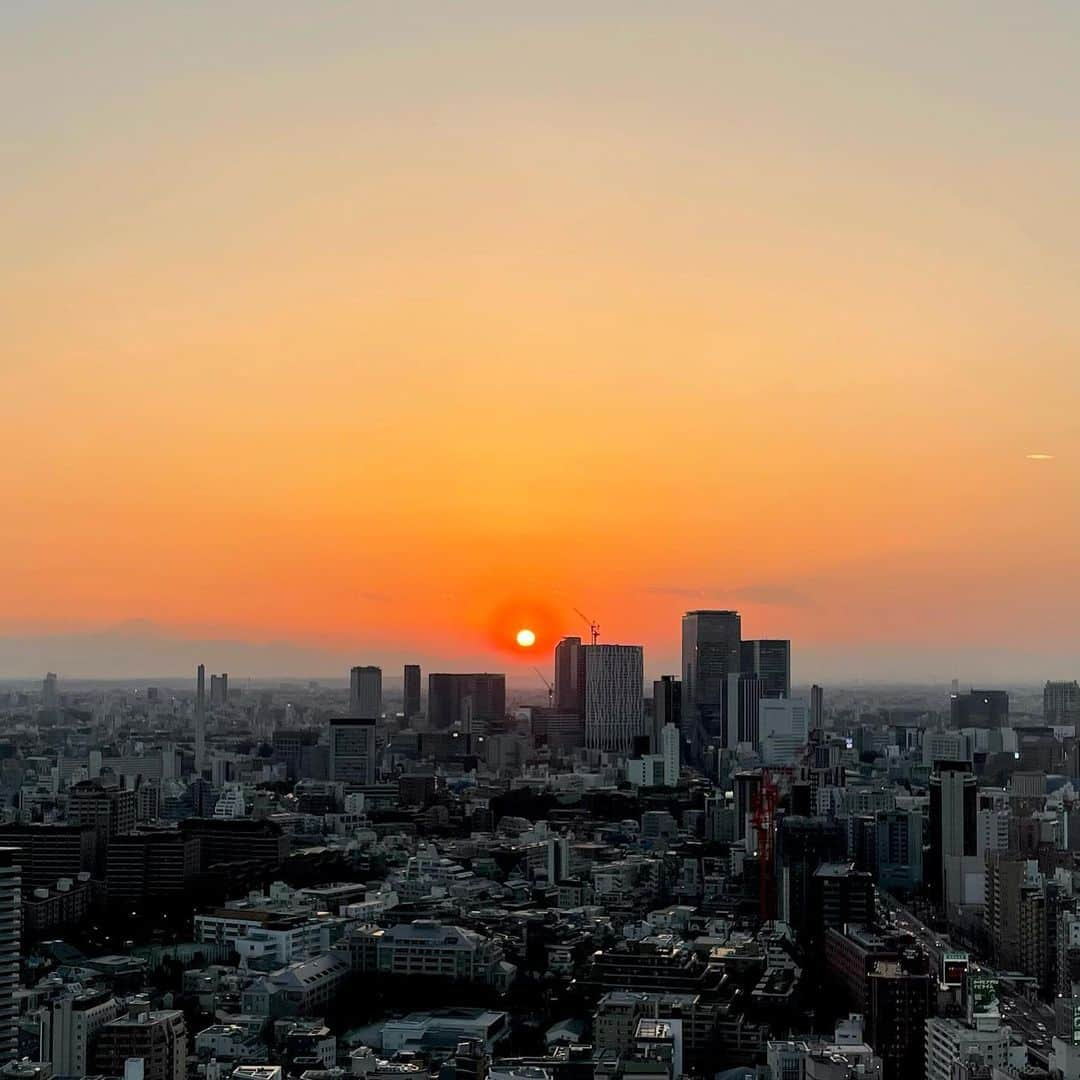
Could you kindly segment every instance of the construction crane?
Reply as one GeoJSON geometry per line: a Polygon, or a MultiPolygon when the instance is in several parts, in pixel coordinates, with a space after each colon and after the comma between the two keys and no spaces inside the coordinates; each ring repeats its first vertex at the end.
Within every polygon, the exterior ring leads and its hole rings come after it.
{"type": "Polygon", "coordinates": [[[600,630],[600,625],[575,607],[573,610],[584,620],[589,627],[593,645],[596,645],[600,630]]]}
{"type": "Polygon", "coordinates": [[[768,770],[763,770],[760,788],[752,799],[752,825],[756,834],[759,877],[759,908],[762,919],[769,920],[776,917],[774,866],[773,868],[777,809],[779,801],[779,788],[777,782],[768,770]]]}
{"type": "Polygon", "coordinates": [[[554,688],[552,684],[537,666],[533,668],[533,669],[537,674],[545,685],[548,692],[549,708],[553,707],[553,702],[554,688]]]}

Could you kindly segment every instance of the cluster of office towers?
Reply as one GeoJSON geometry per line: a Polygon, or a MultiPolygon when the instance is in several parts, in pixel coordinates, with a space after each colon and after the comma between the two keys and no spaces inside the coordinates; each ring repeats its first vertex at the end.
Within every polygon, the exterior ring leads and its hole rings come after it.
{"type": "MultiPolygon", "coordinates": [[[[709,746],[732,750],[741,743],[758,744],[762,700],[790,700],[790,641],[785,639],[743,639],[740,613],[728,610],[687,611],[682,620],[682,676],[666,676],[654,681],[650,716],[643,693],[644,655],[641,645],[585,644],[580,637],[564,637],[556,647],[552,703],[556,712],[579,717],[583,723],[585,748],[621,754],[632,750],[638,737],[649,737],[653,752],[660,750],[662,729],[670,723],[678,729],[691,756],[698,756],[709,746]]],[[[821,706],[820,688],[815,688],[810,711],[821,706]]]]}
{"type": "MultiPolygon", "coordinates": [[[[697,759],[709,748],[734,749],[741,744],[757,745],[762,736],[763,702],[789,701],[791,688],[789,639],[743,639],[740,613],[729,610],[687,611],[682,620],[682,675],[666,675],[654,682],[651,701],[646,696],[644,684],[644,651],[641,645],[586,643],[579,637],[565,636],[555,648],[550,714],[544,721],[578,737],[585,749],[626,755],[646,748],[660,753],[666,724],[678,729],[684,752],[697,759]]],[[[503,720],[506,714],[505,675],[488,673],[433,673],[428,676],[426,728],[432,732],[458,728],[466,733],[483,731],[485,725],[503,720]]],[[[351,670],[349,717],[334,723],[331,742],[332,779],[350,779],[374,753],[374,721],[382,715],[382,673],[379,667],[363,666],[351,670]]],[[[404,712],[406,723],[421,715],[421,671],[418,665],[404,666],[404,712]]],[[[820,688],[814,688],[805,727],[814,725],[814,713],[821,708],[820,688]]]]}
{"type": "MultiPolygon", "coordinates": [[[[331,781],[362,785],[374,783],[377,777],[376,724],[382,715],[382,670],[376,666],[358,666],[351,669],[349,716],[331,720],[329,777],[331,781]]],[[[504,721],[506,713],[505,675],[489,673],[431,673],[428,678],[428,698],[425,727],[430,731],[440,732],[455,728],[465,735],[482,734],[490,724],[504,721]]],[[[409,664],[404,666],[404,720],[412,724],[421,714],[421,669],[419,665],[409,664]]]]}

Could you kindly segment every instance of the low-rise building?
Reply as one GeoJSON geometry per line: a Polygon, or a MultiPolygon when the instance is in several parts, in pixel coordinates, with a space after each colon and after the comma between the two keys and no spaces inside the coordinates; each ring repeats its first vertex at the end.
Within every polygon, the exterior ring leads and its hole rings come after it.
{"type": "Polygon", "coordinates": [[[321,1015],[332,1002],[338,989],[350,971],[348,963],[336,953],[294,963],[279,970],[257,978],[242,992],[241,1001],[243,1011],[256,1016],[275,1017],[321,1015]]]}
{"type": "Polygon", "coordinates": [[[98,1032],[94,1054],[94,1067],[97,1072],[113,1077],[125,1075],[125,1064],[129,1059],[138,1058],[143,1060],[143,1080],[186,1080],[187,1036],[184,1015],[180,1010],[150,1011],[137,1006],[126,1016],[115,1019],[103,1025],[98,1032]]]}
{"type": "Polygon", "coordinates": [[[424,1012],[412,1013],[401,1019],[388,1021],[382,1030],[382,1049],[384,1053],[399,1053],[405,1051],[451,1051],[462,1041],[475,1041],[481,1043],[488,1053],[492,1052],[500,1041],[510,1033],[508,1013],[477,1008],[445,1008],[424,1012]]]}
{"type": "Polygon", "coordinates": [[[434,920],[422,919],[385,929],[367,926],[355,929],[348,938],[351,963],[354,970],[404,976],[432,976],[464,981],[485,982],[494,985],[510,985],[515,969],[503,960],[501,949],[485,935],[455,926],[445,925],[434,920]]]}
{"type": "Polygon", "coordinates": [[[76,879],[66,878],[59,879],[52,887],[38,886],[22,892],[23,931],[27,936],[35,937],[68,927],[77,926],[87,917],[94,903],[94,887],[88,872],[82,872],[76,879]]]}
{"type": "Polygon", "coordinates": [[[194,935],[196,943],[231,947],[242,960],[267,962],[282,965],[323,955],[341,940],[350,922],[346,918],[328,915],[309,915],[287,911],[222,908],[194,917],[194,935]]]}
{"type": "Polygon", "coordinates": [[[1008,1064],[1010,1033],[1009,1027],[997,1025],[980,1031],[957,1018],[940,1016],[927,1019],[925,1023],[925,1046],[926,1080],[952,1080],[954,1065],[971,1060],[979,1061],[989,1069],[1003,1068],[1008,1064]]]}
{"type": "Polygon", "coordinates": [[[245,1028],[235,1024],[215,1024],[202,1030],[195,1035],[194,1046],[196,1055],[203,1060],[212,1059],[228,1062],[257,1062],[265,1056],[266,1047],[245,1028]]]}

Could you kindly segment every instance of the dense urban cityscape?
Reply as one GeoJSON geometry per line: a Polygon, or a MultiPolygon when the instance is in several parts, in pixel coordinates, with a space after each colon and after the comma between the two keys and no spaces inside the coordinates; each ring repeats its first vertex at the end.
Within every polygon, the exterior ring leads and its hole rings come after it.
{"type": "MultiPolygon", "coordinates": [[[[1,687],[0,1044],[5,1078],[102,1077],[142,1080],[319,1080],[437,1075],[441,1080],[678,1080],[681,1076],[779,1080],[989,1080],[1080,1077],[1080,741],[1080,685],[1050,680],[1044,688],[792,688],[790,641],[746,638],[738,611],[697,609],[681,619],[682,669],[645,685],[643,647],[599,641],[599,628],[559,640],[532,688],[495,673],[423,672],[417,664],[392,677],[373,665],[354,666],[346,683],[237,684],[222,672],[158,685],[68,684],[50,672],[39,687],[1,687]]],[[[517,646],[528,654],[537,638],[524,627],[517,646]]]]}
{"type": "Polygon", "coordinates": [[[1080,1],[652,0],[0,0],[0,464],[0,1080],[1080,1080],[1080,142],[1080,1]]]}

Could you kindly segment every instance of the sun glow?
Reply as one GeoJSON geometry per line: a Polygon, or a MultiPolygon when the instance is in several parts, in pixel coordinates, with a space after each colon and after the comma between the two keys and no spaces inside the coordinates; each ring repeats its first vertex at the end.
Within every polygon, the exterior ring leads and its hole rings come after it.
{"type": "Polygon", "coordinates": [[[516,641],[519,646],[525,648],[532,647],[536,641],[536,635],[531,629],[523,628],[516,633],[516,641]]]}

